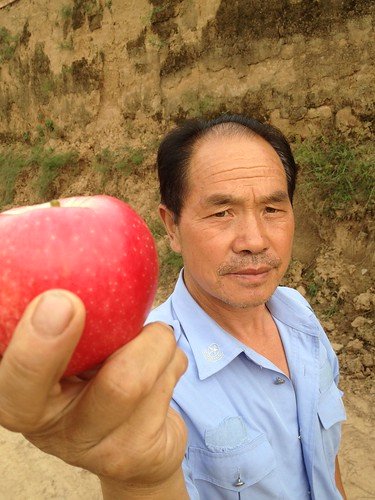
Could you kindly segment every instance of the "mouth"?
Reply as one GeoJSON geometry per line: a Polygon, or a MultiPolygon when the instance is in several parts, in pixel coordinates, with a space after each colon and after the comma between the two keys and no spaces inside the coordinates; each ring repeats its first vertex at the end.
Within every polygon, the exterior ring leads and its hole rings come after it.
{"type": "Polygon", "coordinates": [[[255,267],[247,268],[232,270],[226,274],[227,277],[245,285],[258,285],[263,283],[267,281],[270,272],[272,271],[273,267],[269,266],[263,266],[259,267],[255,267]]]}
{"type": "Polygon", "coordinates": [[[267,273],[273,268],[269,266],[260,266],[262,267],[252,268],[248,268],[236,270],[229,272],[228,274],[248,276],[255,276],[267,273]]]}

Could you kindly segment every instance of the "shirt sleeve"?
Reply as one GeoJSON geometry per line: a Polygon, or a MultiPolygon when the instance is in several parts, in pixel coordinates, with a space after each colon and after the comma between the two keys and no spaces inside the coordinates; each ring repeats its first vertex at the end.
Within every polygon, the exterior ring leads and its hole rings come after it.
{"type": "Polygon", "coordinates": [[[323,328],[317,318],[317,320],[319,327],[320,339],[326,349],[328,358],[332,368],[334,380],[337,386],[339,382],[339,365],[338,358],[323,328]]]}
{"type": "Polygon", "coordinates": [[[326,349],[328,358],[332,368],[334,380],[337,386],[339,381],[339,365],[338,358],[334,350],[331,345],[330,341],[320,322],[308,301],[296,290],[292,289],[294,298],[306,306],[309,310],[313,312],[315,319],[319,329],[319,333],[320,339],[322,343],[326,349]]]}

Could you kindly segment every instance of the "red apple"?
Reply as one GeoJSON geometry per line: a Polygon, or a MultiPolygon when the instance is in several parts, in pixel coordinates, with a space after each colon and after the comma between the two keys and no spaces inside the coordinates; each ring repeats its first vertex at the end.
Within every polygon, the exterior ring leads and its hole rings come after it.
{"type": "Polygon", "coordinates": [[[85,328],[81,339],[65,372],[66,376],[79,373],[93,367],[103,361],[113,352],[138,334],[151,307],[157,286],[158,265],[155,245],[151,234],[145,223],[131,207],[116,198],[104,196],[66,198],[55,202],[8,210],[0,214],[0,353],[4,353],[14,330],[27,304],[40,293],[52,288],[68,289],[78,295],[86,306],[87,315],[85,328]]]}

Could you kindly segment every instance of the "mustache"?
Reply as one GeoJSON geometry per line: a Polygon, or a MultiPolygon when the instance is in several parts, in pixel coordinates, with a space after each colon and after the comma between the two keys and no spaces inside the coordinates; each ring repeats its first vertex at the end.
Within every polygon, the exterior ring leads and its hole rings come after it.
{"type": "Polygon", "coordinates": [[[274,257],[266,255],[254,254],[238,259],[232,261],[228,263],[221,265],[218,270],[218,275],[223,275],[232,273],[236,273],[249,268],[264,266],[265,265],[272,268],[278,268],[281,264],[281,259],[274,257]]]}

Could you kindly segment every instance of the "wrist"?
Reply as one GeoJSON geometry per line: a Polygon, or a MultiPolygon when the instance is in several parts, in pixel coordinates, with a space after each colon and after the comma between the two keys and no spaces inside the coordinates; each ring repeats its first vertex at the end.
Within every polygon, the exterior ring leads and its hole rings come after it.
{"type": "Polygon", "coordinates": [[[163,482],[155,484],[132,484],[120,482],[105,478],[100,478],[103,496],[104,500],[146,500],[150,499],[155,500],[174,500],[177,498],[180,500],[189,500],[189,496],[187,492],[182,470],[180,467],[173,475],[163,482]]]}

